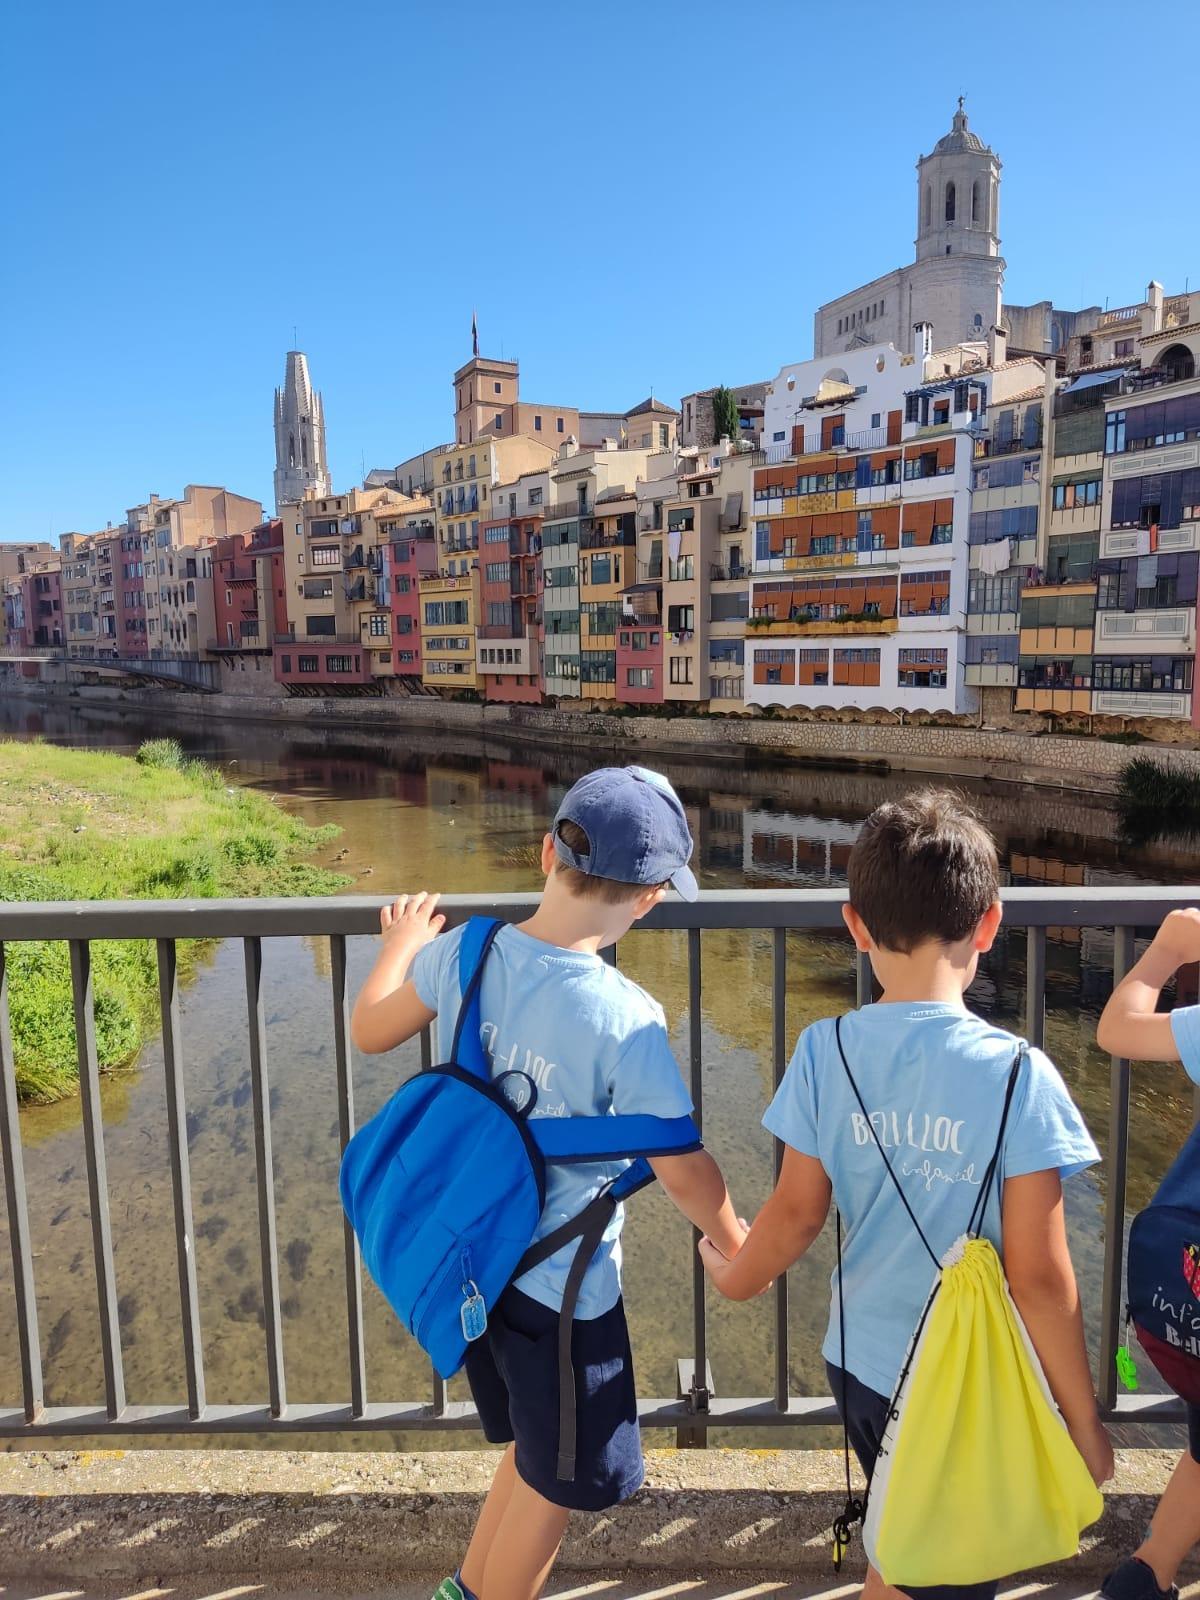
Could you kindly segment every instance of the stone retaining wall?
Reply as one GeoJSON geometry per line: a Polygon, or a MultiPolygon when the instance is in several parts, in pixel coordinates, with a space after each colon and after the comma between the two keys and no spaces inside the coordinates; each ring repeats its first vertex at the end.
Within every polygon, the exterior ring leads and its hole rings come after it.
{"type": "MultiPolygon", "coordinates": [[[[0,1537],[4,1579],[29,1578],[66,1584],[224,1575],[280,1580],[287,1573],[359,1579],[446,1573],[457,1567],[497,1459],[494,1452],[462,1451],[416,1454],[271,1452],[265,1451],[163,1451],[0,1454],[0,1537]]],[[[560,1564],[567,1569],[592,1572],[637,1569],[693,1575],[737,1571],[831,1580],[830,1528],[845,1499],[841,1453],[830,1451],[649,1451],[647,1486],[616,1512],[573,1517],[560,1564]]],[[[1136,1545],[1176,1458],[1166,1451],[1119,1452],[1117,1482],[1107,1490],[1103,1520],[1085,1535],[1080,1558],[1054,1571],[1059,1577],[1098,1578],[1136,1545]]],[[[841,1583],[862,1577],[861,1546],[856,1543],[841,1583]]]]}
{"type": "Polygon", "coordinates": [[[80,705],[129,705],[151,712],[226,720],[260,720],[290,726],[385,729],[396,733],[412,726],[493,732],[533,744],[566,744],[604,751],[704,751],[707,756],[743,761],[754,756],[995,778],[1071,788],[1111,790],[1131,753],[1150,754],[1166,766],[1200,772],[1200,750],[1164,745],[1127,746],[1099,739],[984,728],[875,724],[746,715],[678,717],[594,714],[585,710],[450,702],[428,697],[364,699],[285,699],[248,695],[203,695],[178,691],[29,684],[10,678],[3,685],[6,693],[80,705]]]}

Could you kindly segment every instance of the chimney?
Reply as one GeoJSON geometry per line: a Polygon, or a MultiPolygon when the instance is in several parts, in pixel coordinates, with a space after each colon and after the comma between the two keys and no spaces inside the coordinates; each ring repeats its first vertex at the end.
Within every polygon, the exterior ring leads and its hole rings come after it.
{"type": "Polygon", "coordinates": [[[1007,359],[1007,330],[1000,326],[993,324],[989,330],[988,344],[989,358],[989,366],[993,369],[1003,364],[1007,359]]]}
{"type": "Polygon", "coordinates": [[[1163,312],[1164,292],[1163,285],[1157,281],[1152,280],[1148,286],[1146,298],[1150,309],[1150,332],[1161,331],[1163,324],[1163,312]]]}
{"type": "Polygon", "coordinates": [[[914,332],[915,336],[914,345],[915,352],[919,359],[926,360],[931,356],[933,345],[933,324],[927,321],[914,323],[914,332]]]}

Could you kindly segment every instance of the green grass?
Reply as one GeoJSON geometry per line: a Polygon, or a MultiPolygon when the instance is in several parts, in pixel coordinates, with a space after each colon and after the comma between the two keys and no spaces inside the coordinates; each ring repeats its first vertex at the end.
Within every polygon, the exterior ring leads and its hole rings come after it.
{"type": "MultiPolygon", "coordinates": [[[[30,901],[285,896],[329,894],[348,880],[309,865],[303,858],[338,832],[335,828],[313,830],[253,790],[227,787],[220,770],[186,758],[174,740],[154,740],[140,748],[137,758],[23,742],[0,743],[0,901],[30,901]]],[[[78,1078],[68,954],[62,942],[37,941],[6,946],[9,1000],[18,1092],[24,1098],[48,1102],[72,1092],[78,1078]]],[[[92,944],[97,1054],[102,1071],[129,1064],[157,1027],[157,970],[150,941],[102,942],[92,944]]],[[[204,951],[192,940],[179,945],[180,971],[187,975],[204,951]]]]}

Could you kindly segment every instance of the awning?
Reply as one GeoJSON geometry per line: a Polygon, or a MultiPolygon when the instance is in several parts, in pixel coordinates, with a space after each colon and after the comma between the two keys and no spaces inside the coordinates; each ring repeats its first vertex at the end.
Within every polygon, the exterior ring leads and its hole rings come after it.
{"type": "Polygon", "coordinates": [[[1114,367],[1106,370],[1083,373],[1071,382],[1062,393],[1072,393],[1118,379],[1129,369],[1121,367],[1114,367]]]}
{"type": "Polygon", "coordinates": [[[723,511],[720,521],[721,531],[734,531],[740,526],[742,515],[742,504],[743,496],[742,491],[730,491],[725,497],[723,511]]]}
{"type": "Polygon", "coordinates": [[[1075,471],[1065,474],[1056,474],[1052,480],[1052,486],[1071,485],[1086,482],[1098,482],[1101,477],[1101,470],[1099,466],[1088,470],[1075,471]]]}

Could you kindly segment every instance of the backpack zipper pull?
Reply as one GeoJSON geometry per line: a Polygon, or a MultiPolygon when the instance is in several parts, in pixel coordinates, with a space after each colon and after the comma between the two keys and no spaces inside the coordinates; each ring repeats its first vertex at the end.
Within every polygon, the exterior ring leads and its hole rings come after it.
{"type": "Polygon", "coordinates": [[[1115,1352],[1115,1364],[1118,1376],[1125,1389],[1132,1392],[1138,1390],[1139,1386],[1137,1367],[1128,1342],[1129,1329],[1131,1318],[1127,1309],[1125,1324],[1125,1341],[1115,1352]]]}

